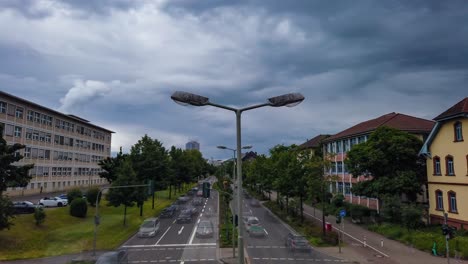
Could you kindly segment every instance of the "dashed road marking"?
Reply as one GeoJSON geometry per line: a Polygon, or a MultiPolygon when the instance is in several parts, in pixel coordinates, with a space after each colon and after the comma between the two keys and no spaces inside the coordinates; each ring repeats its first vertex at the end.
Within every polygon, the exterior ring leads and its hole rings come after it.
{"type": "Polygon", "coordinates": [[[259,257],[254,257],[251,259],[256,260],[261,260],[280,261],[300,261],[319,262],[339,262],[341,263],[350,262],[349,260],[331,259],[323,259],[305,258],[277,258],[259,257]]]}
{"type": "Polygon", "coordinates": [[[170,225],[168,228],[163,234],[160,238],[156,243],[155,246],[159,244],[159,243],[169,230],[171,227],[170,225]]]}

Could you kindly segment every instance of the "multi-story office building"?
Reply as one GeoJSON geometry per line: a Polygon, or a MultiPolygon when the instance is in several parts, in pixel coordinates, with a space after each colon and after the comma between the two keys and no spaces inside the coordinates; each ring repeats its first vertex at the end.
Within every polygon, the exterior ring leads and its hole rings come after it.
{"type": "Polygon", "coordinates": [[[100,178],[98,174],[101,170],[98,164],[100,160],[110,156],[112,131],[93,124],[86,120],[73,115],[67,115],[7,93],[0,91],[0,124],[4,138],[8,144],[20,143],[27,147],[19,151],[24,157],[17,165],[34,164],[34,168],[29,171],[32,178],[29,184],[25,187],[18,187],[8,188],[7,193],[11,195],[27,194],[65,190],[74,187],[105,184],[105,180],[100,178]]]}
{"type": "Polygon", "coordinates": [[[422,148],[420,153],[426,157],[429,200],[429,215],[432,223],[444,223],[444,212],[448,215],[447,223],[458,228],[468,229],[468,208],[464,202],[468,200],[468,141],[463,140],[468,137],[468,97],[467,97],[435,118],[433,119],[437,122],[422,148]]]}
{"type": "MultiPolygon", "coordinates": [[[[331,161],[331,167],[327,174],[336,176],[338,179],[330,184],[330,191],[333,193],[342,193],[347,201],[354,204],[359,204],[374,209],[379,210],[379,205],[377,199],[369,197],[355,196],[351,191],[353,184],[370,179],[363,176],[353,177],[347,170],[345,164],[345,160],[347,156],[347,152],[355,145],[361,143],[366,142],[370,134],[379,127],[386,126],[408,132],[417,136],[423,141],[427,138],[435,122],[428,120],[419,118],[398,113],[390,113],[380,117],[360,123],[356,125],[323,140],[323,149],[324,157],[331,161]]],[[[419,198],[421,202],[427,202],[426,195],[423,195],[419,198]]]]}
{"type": "Polygon", "coordinates": [[[199,151],[200,149],[200,144],[196,141],[190,141],[186,143],[186,150],[192,150],[194,149],[199,151]]]}

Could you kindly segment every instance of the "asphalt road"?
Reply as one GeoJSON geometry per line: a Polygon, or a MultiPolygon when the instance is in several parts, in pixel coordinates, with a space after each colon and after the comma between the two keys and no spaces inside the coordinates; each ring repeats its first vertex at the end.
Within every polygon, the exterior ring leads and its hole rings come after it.
{"type": "Polygon", "coordinates": [[[348,263],[347,261],[335,258],[319,252],[313,249],[310,253],[304,252],[293,252],[286,248],[285,243],[285,238],[289,232],[295,232],[290,227],[286,225],[268,210],[262,206],[250,206],[250,199],[244,199],[244,208],[243,212],[247,212],[258,218],[261,224],[265,229],[267,234],[264,238],[250,237],[246,231],[244,244],[247,249],[248,256],[253,264],[279,263],[286,263],[290,264],[297,263],[348,263]]]}
{"type": "MultiPolygon", "coordinates": [[[[218,193],[212,189],[210,198],[206,199],[203,198],[203,205],[197,207],[199,212],[193,218],[191,223],[183,224],[176,223],[176,218],[179,212],[176,213],[174,217],[166,219],[162,218],[159,230],[155,237],[149,238],[140,238],[135,235],[122,246],[129,252],[129,263],[218,263],[217,250],[218,246],[216,242],[218,235],[218,193]],[[195,232],[199,221],[207,219],[213,222],[214,229],[213,237],[207,238],[197,238],[195,232]]],[[[191,203],[191,199],[187,204],[191,203]]]]}

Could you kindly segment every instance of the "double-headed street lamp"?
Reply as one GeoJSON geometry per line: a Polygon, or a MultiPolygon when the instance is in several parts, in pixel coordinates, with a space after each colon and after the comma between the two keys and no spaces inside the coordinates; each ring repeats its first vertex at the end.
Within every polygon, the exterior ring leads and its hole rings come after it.
{"type": "MultiPolygon", "coordinates": [[[[230,150],[233,151],[233,169],[232,178],[234,184],[235,174],[235,167],[236,151],[238,150],[230,148],[229,148],[225,146],[217,146],[217,148],[222,149],[230,150]]],[[[240,149],[250,149],[253,147],[250,145],[246,146],[244,146],[240,149]]]]}
{"type": "MultiPolygon", "coordinates": [[[[232,111],[236,114],[237,156],[237,196],[238,218],[242,220],[242,177],[241,154],[241,116],[242,112],[266,106],[279,107],[285,106],[290,107],[296,106],[304,100],[304,96],[299,93],[292,93],[274,97],[268,99],[266,103],[246,107],[238,109],[231,107],[210,102],[209,98],[203,96],[181,91],[177,91],[172,94],[171,98],[177,103],[183,105],[204,106],[208,105],[232,111]]],[[[238,241],[238,254],[239,264],[244,264],[243,226],[239,224],[238,241]]]]}

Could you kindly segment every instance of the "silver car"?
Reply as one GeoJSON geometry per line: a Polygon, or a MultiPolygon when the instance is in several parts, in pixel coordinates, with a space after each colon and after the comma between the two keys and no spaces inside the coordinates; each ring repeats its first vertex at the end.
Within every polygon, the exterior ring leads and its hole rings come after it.
{"type": "Polygon", "coordinates": [[[202,238],[209,237],[213,237],[214,229],[213,224],[212,222],[208,220],[203,220],[205,221],[200,221],[200,222],[197,227],[196,233],[196,237],[202,238]]]}
{"type": "Polygon", "coordinates": [[[139,237],[151,237],[155,236],[159,229],[160,223],[158,218],[149,218],[144,221],[140,227],[138,234],[139,237]]]}

